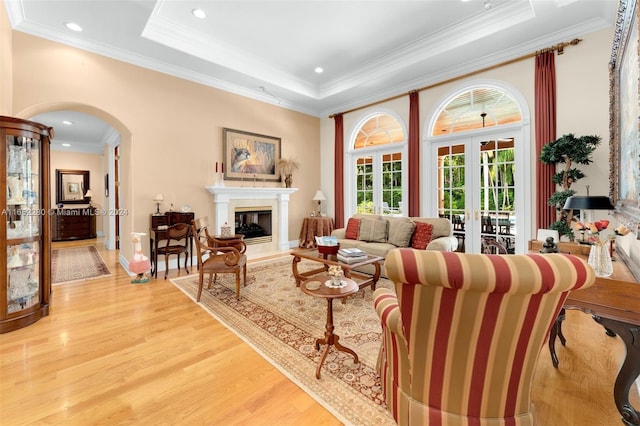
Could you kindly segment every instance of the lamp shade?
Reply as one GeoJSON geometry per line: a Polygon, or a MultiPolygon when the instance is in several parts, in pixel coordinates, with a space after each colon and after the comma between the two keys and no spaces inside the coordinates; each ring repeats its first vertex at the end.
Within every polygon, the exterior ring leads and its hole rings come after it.
{"type": "Polygon", "coordinates": [[[154,197],[154,199],[153,200],[157,202],[162,201],[164,200],[163,195],[162,193],[157,193],[154,197]]]}
{"type": "Polygon", "coordinates": [[[612,204],[610,199],[606,196],[572,196],[567,199],[563,208],[565,210],[614,210],[615,208],[612,204]]]}
{"type": "Polygon", "coordinates": [[[326,198],[324,194],[323,194],[321,190],[317,190],[313,198],[314,201],[322,201],[326,200],[326,198]]]}

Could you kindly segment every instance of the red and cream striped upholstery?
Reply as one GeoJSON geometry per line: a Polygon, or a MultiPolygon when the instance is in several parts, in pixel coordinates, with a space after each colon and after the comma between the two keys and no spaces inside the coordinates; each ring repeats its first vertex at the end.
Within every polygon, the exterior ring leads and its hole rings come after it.
{"type": "Polygon", "coordinates": [[[388,408],[399,424],[493,426],[534,425],[534,418],[530,394],[533,375],[539,353],[548,337],[550,329],[570,290],[589,287],[595,280],[593,269],[578,257],[562,254],[492,255],[416,250],[401,248],[389,252],[385,261],[386,274],[395,284],[395,291],[383,288],[377,289],[374,294],[376,311],[382,323],[383,337],[378,363],[378,368],[388,408]]]}

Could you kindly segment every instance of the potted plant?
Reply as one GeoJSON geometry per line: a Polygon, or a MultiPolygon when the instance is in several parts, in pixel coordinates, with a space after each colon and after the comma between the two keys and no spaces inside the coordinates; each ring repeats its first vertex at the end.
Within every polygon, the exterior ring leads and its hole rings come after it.
{"type": "Polygon", "coordinates": [[[290,188],[292,184],[292,173],[300,168],[300,163],[293,157],[288,158],[281,158],[277,161],[276,165],[279,175],[284,178],[285,186],[288,188],[290,188]]]}
{"type": "Polygon", "coordinates": [[[553,230],[557,230],[560,236],[567,236],[572,242],[574,237],[571,225],[573,218],[573,210],[564,210],[563,207],[567,199],[577,192],[570,188],[575,182],[585,176],[583,172],[572,165],[579,164],[588,164],[592,162],[591,156],[601,141],[601,137],[594,135],[577,137],[573,134],[569,133],[543,147],[540,154],[540,161],[546,164],[562,165],[562,170],[553,175],[553,182],[562,187],[549,198],[548,204],[556,207],[557,219],[549,228],[553,230]]]}

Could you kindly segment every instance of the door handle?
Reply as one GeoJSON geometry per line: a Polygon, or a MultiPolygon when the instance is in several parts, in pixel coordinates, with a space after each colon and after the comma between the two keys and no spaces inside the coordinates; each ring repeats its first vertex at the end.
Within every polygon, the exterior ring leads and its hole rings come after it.
{"type": "Polygon", "coordinates": [[[479,220],[479,213],[477,209],[475,209],[474,212],[474,220],[477,220],[475,221],[479,220]]]}

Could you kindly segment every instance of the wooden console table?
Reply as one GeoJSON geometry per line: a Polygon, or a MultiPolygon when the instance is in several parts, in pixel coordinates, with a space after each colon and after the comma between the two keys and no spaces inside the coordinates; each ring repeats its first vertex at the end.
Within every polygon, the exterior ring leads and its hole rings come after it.
{"type": "MultiPolygon", "coordinates": [[[[149,241],[150,243],[151,275],[157,278],[157,249],[159,240],[166,239],[164,230],[169,226],[179,223],[185,223],[191,226],[192,220],[194,220],[195,216],[194,212],[176,212],[171,211],[159,214],[151,214],[150,219],[149,241]]],[[[193,266],[192,254],[193,252],[193,237],[190,237],[189,242],[189,255],[188,257],[190,266],[193,266]]],[[[168,264],[164,266],[168,268],[168,264]]]]}
{"type": "Polygon", "coordinates": [[[623,340],[626,350],[626,354],[616,379],[613,392],[615,403],[622,416],[623,424],[640,426],[640,413],[629,403],[629,391],[640,373],[640,283],[603,278],[596,278],[594,285],[586,289],[570,293],[564,305],[564,309],[577,309],[593,316],[593,319],[604,327],[608,334],[615,333],[623,340]]]}

